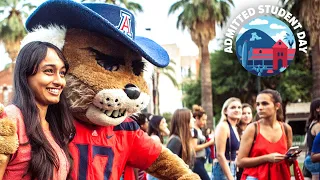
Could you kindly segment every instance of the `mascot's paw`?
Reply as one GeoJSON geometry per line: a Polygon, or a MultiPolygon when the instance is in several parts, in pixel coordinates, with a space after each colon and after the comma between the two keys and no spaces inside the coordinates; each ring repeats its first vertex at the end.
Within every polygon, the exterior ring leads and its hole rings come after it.
{"type": "Polygon", "coordinates": [[[4,105],[0,103],[0,117],[2,117],[2,116],[4,113],[3,114],[4,110],[4,105]]]}
{"type": "Polygon", "coordinates": [[[201,178],[197,175],[199,174],[191,173],[193,174],[188,174],[181,176],[183,177],[178,178],[178,180],[196,180],[201,178]]]}
{"type": "Polygon", "coordinates": [[[16,132],[16,126],[14,122],[5,117],[4,112],[4,108],[2,104],[0,104],[0,164],[2,163],[6,155],[15,153],[19,145],[18,140],[18,138],[16,132]]]}
{"type": "Polygon", "coordinates": [[[5,119],[0,119],[0,154],[11,154],[15,153],[17,149],[19,144],[18,142],[18,138],[16,134],[16,127],[14,123],[15,122],[13,122],[7,118],[3,118],[5,119]]]}
{"type": "Polygon", "coordinates": [[[163,148],[161,153],[155,162],[147,169],[146,168],[146,172],[160,179],[167,180],[201,180],[199,176],[191,171],[182,159],[181,159],[176,155],[166,148],[163,148]]]}

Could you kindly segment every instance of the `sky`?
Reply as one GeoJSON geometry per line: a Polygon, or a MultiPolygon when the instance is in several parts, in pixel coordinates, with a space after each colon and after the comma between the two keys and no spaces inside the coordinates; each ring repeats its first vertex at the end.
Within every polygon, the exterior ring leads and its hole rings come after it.
{"type": "MultiPolygon", "coordinates": [[[[154,40],[156,42],[161,45],[172,44],[176,43],[180,49],[181,55],[185,56],[189,55],[191,56],[198,55],[198,49],[196,45],[192,42],[191,37],[188,31],[182,31],[181,29],[177,29],[176,26],[177,17],[180,12],[170,15],[168,13],[170,6],[178,0],[131,0],[134,2],[138,2],[143,8],[143,13],[136,14],[136,36],[142,36],[147,37],[154,40]],[[146,31],[146,28],[151,29],[146,31]]],[[[234,0],[234,7],[232,7],[231,12],[230,20],[234,19],[239,13],[255,4],[261,4],[265,2],[265,4],[275,4],[280,0],[261,0],[257,1],[249,0],[234,0]]],[[[224,29],[217,27],[215,32],[217,33],[216,38],[211,41],[209,45],[209,51],[212,52],[215,50],[221,49],[222,47],[221,43],[223,43],[224,29]]],[[[0,45],[0,72],[7,63],[11,62],[4,50],[3,45],[0,45]]],[[[37,0],[30,0],[34,5],[38,5],[45,1],[37,0]]],[[[0,19],[2,19],[4,15],[0,15],[0,19]]],[[[228,28],[228,25],[224,26],[228,28]]]]}
{"type": "MultiPolygon", "coordinates": [[[[286,37],[286,33],[288,33],[293,39],[295,41],[293,32],[290,29],[284,22],[274,17],[270,16],[263,16],[256,18],[252,19],[249,23],[245,24],[240,31],[237,37],[237,39],[240,38],[243,33],[250,29],[257,29],[262,31],[269,35],[276,43],[280,38],[289,48],[289,46],[288,42],[284,39],[286,37]]],[[[295,47],[295,43],[291,46],[294,47],[295,47]]]]}

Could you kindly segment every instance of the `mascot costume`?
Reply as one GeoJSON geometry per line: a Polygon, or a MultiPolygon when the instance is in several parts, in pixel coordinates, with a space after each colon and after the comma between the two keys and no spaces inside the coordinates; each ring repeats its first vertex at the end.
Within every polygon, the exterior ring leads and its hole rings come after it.
{"type": "MultiPolygon", "coordinates": [[[[147,106],[149,99],[148,88],[143,76],[145,64],[142,58],[159,67],[165,67],[169,62],[168,54],[163,48],[148,38],[135,36],[135,20],[133,14],[126,9],[113,5],[101,3],[79,3],[69,0],[49,0],[41,5],[31,14],[26,23],[26,27],[29,32],[22,42],[22,46],[32,41],[44,41],[52,43],[62,50],[70,65],[69,73],[66,78],[68,83],[65,89],[72,114],[75,119],[76,133],[69,147],[74,159],[73,179],[90,180],[119,180],[126,165],[142,169],[154,176],[166,180],[195,180],[200,178],[189,169],[183,161],[160,144],[156,143],[140,129],[138,125],[127,115],[139,111],[147,106]]],[[[6,117],[0,121],[0,154],[14,154],[17,147],[17,136],[15,132],[15,127],[6,117]]]]}

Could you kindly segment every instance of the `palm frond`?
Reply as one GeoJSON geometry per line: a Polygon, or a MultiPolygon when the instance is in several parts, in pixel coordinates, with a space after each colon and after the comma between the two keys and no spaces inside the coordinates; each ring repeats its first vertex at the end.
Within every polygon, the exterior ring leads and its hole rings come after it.
{"type": "Polygon", "coordinates": [[[1,0],[0,3],[0,7],[2,7],[6,8],[11,6],[11,4],[10,4],[5,0],[1,0]]]}
{"type": "Polygon", "coordinates": [[[143,9],[141,5],[137,3],[132,2],[128,2],[126,5],[127,8],[135,13],[138,12],[143,12],[143,9]]]}
{"type": "Polygon", "coordinates": [[[176,65],[176,62],[172,59],[170,59],[170,64],[172,64],[176,65]]]}
{"type": "Polygon", "coordinates": [[[164,67],[166,68],[161,68],[160,71],[163,72],[168,72],[169,73],[170,72],[175,74],[175,71],[173,67],[169,65],[170,66],[164,67]]]}
{"type": "Polygon", "coordinates": [[[28,8],[29,11],[31,11],[37,7],[38,6],[36,6],[31,3],[26,3],[22,5],[22,8],[26,8],[24,7],[28,8]]]}
{"type": "Polygon", "coordinates": [[[172,5],[171,5],[169,9],[168,14],[169,15],[174,13],[180,8],[184,9],[184,8],[188,2],[190,0],[181,0],[179,1],[178,1],[172,5]]]}
{"type": "Polygon", "coordinates": [[[164,74],[167,78],[168,77],[175,87],[179,88],[179,85],[175,78],[169,73],[167,72],[163,72],[163,76],[164,74]]]}

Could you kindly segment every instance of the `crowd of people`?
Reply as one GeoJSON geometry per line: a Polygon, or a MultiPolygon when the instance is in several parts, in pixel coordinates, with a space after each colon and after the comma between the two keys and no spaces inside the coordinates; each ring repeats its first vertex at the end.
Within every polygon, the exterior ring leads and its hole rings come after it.
{"type": "MultiPolygon", "coordinates": [[[[256,115],[253,117],[255,111],[251,105],[246,103],[242,103],[239,98],[233,97],[226,100],[222,106],[220,121],[214,130],[206,127],[207,115],[203,108],[195,104],[192,110],[186,109],[177,109],[173,114],[169,130],[164,118],[160,116],[156,116],[146,113],[133,114],[131,117],[136,120],[140,127],[156,140],[160,142],[178,156],[196,173],[204,180],[217,179],[240,180],[277,179],[282,180],[291,179],[290,166],[294,165],[294,170],[299,171],[294,174],[301,177],[302,173],[296,161],[300,151],[296,151],[292,154],[287,153],[292,145],[292,129],[284,120],[282,106],[282,100],[279,92],[275,90],[267,89],[260,92],[256,99],[256,115]],[[205,163],[212,163],[212,176],[210,177],[205,167],[205,163]],[[163,141],[163,136],[166,136],[167,142],[163,141]],[[145,128],[146,125],[149,121],[149,128],[145,128]],[[138,117],[143,117],[141,121],[138,117]]],[[[320,160],[320,142],[312,146],[312,142],[320,141],[320,135],[316,136],[318,133],[320,104],[320,100],[312,102],[311,109],[313,112],[311,116],[310,130],[309,134],[312,139],[308,138],[310,156],[308,157],[306,162],[310,162],[313,169],[312,176],[319,177],[319,164],[312,163],[320,160]]],[[[139,176],[138,180],[156,179],[148,175],[139,176]]]]}
{"type": "MultiPolygon", "coordinates": [[[[167,127],[166,120],[162,117],[144,113],[135,114],[131,116],[140,126],[145,131],[156,140],[160,142],[178,156],[196,173],[204,180],[211,180],[205,167],[206,162],[212,163],[212,179],[246,179],[250,180],[259,179],[291,179],[289,167],[296,160],[296,156],[289,157],[285,154],[292,144],[292,131],[290,126],[283,122],[282,102],[280,94],[274,90],[268,89],[259,93],[256,102],[256,121],[252,123],[254,110],[251,105],[244,103],[238,98],[232,97],[226,100],[222,107],[220,120],[215,130],[206,127],[207,116],[203,108],[194,104],[192,111],[188,109],[177,109],[174,113],[171,120],[170,131],[167,127]],[[167,136],[167,142],[162,141],[164,136],[167,136]],[[144,127],[149,126],[149,128],[144,127]]],[[[149,175],[140,176],[139,180],[146,179],[156,179],[149,175]]]]}

